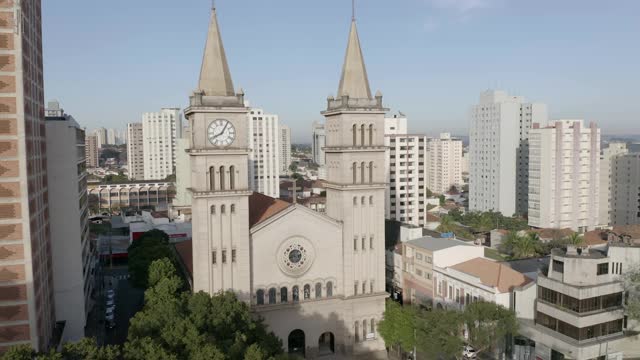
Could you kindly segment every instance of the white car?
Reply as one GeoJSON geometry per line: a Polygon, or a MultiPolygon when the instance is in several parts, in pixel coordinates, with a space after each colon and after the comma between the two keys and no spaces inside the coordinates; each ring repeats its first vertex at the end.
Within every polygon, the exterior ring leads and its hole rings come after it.
{"type": "Polygon", "coordinates": [[[466,345],[463,349],[463,357],[466,359],[476,359],[477,356],[476,351],[474,348],[468,345],[466,345]]]}
{"type": "Polygon", "coordinates": [[[111,306],[113,307],[107,307],[106,310],[106,314],[108,315],[113,314],[115,310],[115,306],[111,306]]]}
{"type": "Polygon", "coordinates": [[[111,307],[115,306],[114,300],[115,299],[111,298],[106,301],[106,305],[107,307],[111,307]]]}

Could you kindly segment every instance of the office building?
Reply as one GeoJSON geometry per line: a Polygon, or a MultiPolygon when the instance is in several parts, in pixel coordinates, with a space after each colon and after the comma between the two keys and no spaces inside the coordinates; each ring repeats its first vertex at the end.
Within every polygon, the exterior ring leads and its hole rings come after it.
{"type": "Polygon", "coordinates": [[[85,137],[85,152],[86,164],[87,168],[94,168],[99,167],[99,156],[98,137],[94,134],[87,134],[85,137]]]}
{"type": "Polygon", "coordinates": [[[325,153],[324,149],[326,142],[325,124],[321,122],[315,121],[312,125],[312,158],[314,162],[320,166],[324,166],[326,162],[325,157],[325,153]]]}
{"type": "Polygon", "coordinates": [[[0,1],[0,57],[1,84],[0,89],[0,347],[0,352],[13,345],[27,344],[39,351],[46,351],[52,344],[56,327],[54,301],[52,250],[50,235],[47,174],[46,126],[44,117],[41,1],[37,0],[0,1]]]}
{"type": "Polygon", "coordinates": [[[102,127],[95,130],[94,129],[94,134],[97,138],[98,144],[98,148],[101,149],[106,145],[108,144],[108,142],[107,129],[106,129],[102,127]]]}
{"type": "Polygon", "coordinates": [[[92,305],[91,295],[94,283],[93,278],[97,258],[95,245],[91,244],[89,236],[89,218],[85,148],[85,132],[71,116],[64,113],[57,102],[49,102],[46,112],[47,170],[51,241],[51,250],[53,258],[53,277],[55,314],[56,320],[65,322],[62,342],[76,342],[84,337],[87,318],[92,305]]]}
{"type": "Polygon", "coordinates": [[[442,133],[439,138],[434,138],[427,141],[428,166],[427,173],[427,188],[435,193],[443,194],[449,191],[451,187],[456,187],[460,192],[463,183],[462,178],[462,141],[451,137],[450,133],[442,133]]]}
{"type": "Polygon", "coordinates": [[[249,147],[251,151],[249,154],[249,183],[252,190],[275,198],[279,198],[279,177],[281,169],[280,162],[280,141],[281,135],[279,131],[279,120],[278,115],[266,114],[262,109],[252,108],[248,115],[248,125],[249,147]]]}
{"type": "Polygon", "coordinates": [[[143,123],[131,123],[127,125],[127,158],[128,178],[134,180],[145,180],[144,163],[145,159],[144,154],[144,144],[143,123]]]}
{"type": "Polygon", "coordinates": [[[181,135],[182,125],[180,109],[176,108],[164,108],[159,112],[154,112],[144,113],[142,117],[143,147],[143,154],[144,180],[163,180],[174,173],[176,157],[175,151],[176,141],[181,135]]]}
{"type": "Polygon", "coordinates": [[[280,175],[287,175],[289,171],[289,167],[291,164],[291,146],[292,148],[291,139],[291,129],[287,126],[281,124],[279,128],[280,134],[280,160],[279,158],[280,166],[280,175]]]}
{"type": "Polygon", "coordinates": [[[388,185],[386,191],[386,218],[418,226],[425,226],[427,215],[425,201],[426,197],[427,169],[427,136],[407,134],[407,119],[403,116],[394,115],[393,117],[385,118],[385,133],[384,137],[386,149],[385,172],[388,185]]]}
{"type": "Polygon", "coordinates": [[[469,161],[470,165],[469,194],[469,210],[474,211],[498,211],[507,217],[516,214],[526,214],[528,207],[528,143],[529,131],[534,122],[544,125],[547,121],[547,109],[545,104],[527,103],[523,97],[509,95],[505,92],[489,90],[481,93],[479,103],[471,108],[471,119],[469,161]]]}
{"type": "Polygon", "coordinates": [[[594,122],[585,128],[583,120],[557,120],[544,127],[535,124],[529,135],[530,156],[529,169],[529,225],[533,227],[562,229],[569,228],[582,233],[591,230],[599,225],[599,212],[600,130],[594,122]]]}
{"type": "Polygon", "coordinates": [[[640,153],[631,153],[614,157],[611,161],[611,168],[612,172],[611,183],[611,221],[612,225],[640,225],[640,153]]]}
{"type": "Polygon", "coordinates": [[[612,209],[611,205],[613,201],[612,176],[613,178],[612,167],[613,161],[617,156],[629,153],[626,142],[613,142],[601,149],[600,162],[600,169],[599,218],[599,224],[605,226],[612,225],[611,213],[612,209]]]}
{"type": "Polygon", "coordinates": [[[117,145],[117,130],[112,128],[108,129],[107,130],[107,144],[110,145],[117,145]]]}

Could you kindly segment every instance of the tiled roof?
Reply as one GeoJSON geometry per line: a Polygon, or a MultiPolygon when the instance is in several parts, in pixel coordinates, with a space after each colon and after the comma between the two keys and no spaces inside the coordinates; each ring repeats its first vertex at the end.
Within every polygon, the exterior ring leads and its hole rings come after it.
{"type": "Polygon", "coordinates": [[[189,273],[190,276],[193,276],[193,259],[192,240],[186,240],[188,241],[181,242],[174,245],[180,259],[183,264],[189,273]]]}
{"type": "Polygon", "coordinates": [[[568,228],[563,229],[547,228],[542,229],[536,229],[532,231],[537,233],[541,239],[561,239],[569,236],[575,232],[568,228]]]}
{"type": "Polygon", "coordinates": [[[599,245],[607,243],[608,233],[607,231],[599,230],[593,230],[585,233],[583,237],[583,241],[585,245],[599,245]]]}
{"type": "Polygon", "coordinates": [[[441,220],[442,219],[438,216],[430,213],[427,213],[427,222],[440,222],[441,220]]]}
{"type": "Polygon", "coordinates": [[[613,232],[620,236],[623,235],[630,236],[632,240],[640,240],[640,225],[624,225],[620,226],[614,226],[613,228],[613,232]]]}
{"type": "Polygon", "coordinates": [[[254,192],[249,198],[249,226],[252,227],[257,224],[264,221],[290,206],[291,204],[285,201],[267,196],[260,193],[254,192]]]}
{"type": "Polygon", "coordinates": [[[453,266],[451,268],[479,278],[482,284],[489,286],[498,288],[501,293],[509,292],[515,287],[523,286],[532,281],[531,279],[505,265],[485,258],[476,258],[453,266]]]}
{"type": "Polygon", "coordinates": [[[457,246],[473,246],[473,245],[460,240],[448,238],[436,238],[429,236],[424,237],[408,241],[407,243],[430,251],[437,251],[457,246]]]}

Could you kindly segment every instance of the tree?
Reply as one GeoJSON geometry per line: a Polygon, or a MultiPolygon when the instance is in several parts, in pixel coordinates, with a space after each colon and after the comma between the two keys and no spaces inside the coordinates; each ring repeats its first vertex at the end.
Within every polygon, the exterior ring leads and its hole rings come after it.
{"type": "Polygon", "coordinates": [[[289,169],[290,171],[296,173],[298,169],[297,164],[293,163],[290,166],[289,164],[289,169]]]}
{"type": "Polygon", "coordinates": [[[65,360],[115,360],[120,359],[120,350],[118,346],[108,345],[104,347],[99,347],[95,339],[93,338],[84,338],[76,343],[68,343],[63,346],[62,355],[65,360]]]}
{"type": "Polygon", "coordinates": [[[624,286],[627,296],[625,308],[627,314],[629,318],[640,322],[640,267],[636,267],[626,271],[623,277],[624,286]]]}
{"type": "Polygon", "coordinates": [[[378,331],[388,347],[399,346],[406,350],[412,349],[416,344],[416,338],[414,333],[417,310],[412,307],[403,307],[394,301],[387,299],[385,312],[382,319],[378,324],[378,331]]]}
{"type": "Polygon", "coordinates": [[[18,345],[9,348],[2,356],[0,359],[5,360],[31,360],[35,355],[35,353],[29,345],[18,345]]]}
{"type": "Polygon", "coordinates": [[[582,244],[584,240],[582,235],[579,234],[575,232],[574,232],[566,238],[567,243],[573,245],[578,245],[582,244]]]}
{"type": "Polygon", "coordinates": [[[455,195],[459,194],[459,190],[458,189],[455,185],[451,185],[448,191],[448,194],[455,195]]]}
{"type": "Polygon", "coordinates": [[[494,303],[481,301],[472,303],[467,305],[463,314],[464,321],[468,332],[468,342],[475,348],[478,353],[489,350],[494,349],[498,342],[504,340],[507,335],[516,335],[518,330],[518,324],[514,312],[494,303]]]}
{"type": "Polygon", "coordinates": [[[95,194],[89,194],[88,197],[88,206],[91,214],[95,214],[99,212],[100,210],[100,203],[99,196],[95,194]]]}
{"type": "Polygon", "coordinates": [[[429,188],[426,188],[426,194],[427,198],[429,198],[433,197],[434,194],[433,193],[429,188]]]}
{"type": "Polygon", "coordinates": [[[129,262],[128,265],[132,281],[135,286],[144,288],[148,287],[149,273],[150,266],[153,261],[165,258],[174,261],[174,255],[169,246],[169,239],[166,233],[155,229],[145,233],[131,244],[128,249],[129,262]]]}
{"type": "Polygon", "coordinates": [[[456,227],[454,220],[451,216],[447,215],[445,215],[441,217],[441,221],[439,227],[438,225],[437,231],[441,232],[442,233],[450,233],[455,231],[456,227]]]}
{"type": "Polygon", "coordinates": [[[527,258],[535,256],[541,244],[540,240],[537,234],[533,233],[530,233],[524,236],[518,236],[515,241],[512,249],[514,258],[519,259],[527,258]]]}
{"type": "Polygon", "coordinates": [[[439,202],[440,206],[444,206],[446,202],[446,199],[444,195],[440,195],[439,198],[439,202]]]}
{"type": "Polygon", "coordinates": [[[170,259],[166,258],[162,258],[154,261],[150,264],[148,272],[148,286],[152,287],[158,284],[160,280],[173,277],[177,277],[176,269],[170,259]]]}
{"type": "Polygon", "coordinates": [[[416,323],[416,339],[417,347],[421,354],[425,354],[430,359],[440,359],[459,358],[464,343],[461,336],[462,324],[462,314],[458,312],[449,310],[436,310],[430,311],[421,311],[416,323]]]}

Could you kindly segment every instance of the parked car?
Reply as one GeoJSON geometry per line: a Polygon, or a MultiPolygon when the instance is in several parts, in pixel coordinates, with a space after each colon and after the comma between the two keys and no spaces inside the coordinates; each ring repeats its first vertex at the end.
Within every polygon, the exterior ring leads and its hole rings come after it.
{"type": "Polygon", "coordinates": [[[108,307],[112,307],[115,306],[114,299],[112,298],[108,298],[106,302],[106,306],[108,307]]]}
{"type": "Polygon", "coordinates": [[[463,357],[466,359],[476,359],[477,355],[476,350],[472,347],[468,345],[465,345],[463,349],[463,357]]]}
{"type": "Polygon", "coordinates": [[[106,313],[107,317],[109,315],[113,315],[113,314],[115,311],[115,306],[110,306],[112,307],[107,307],[106,309],[106,313]]]}

